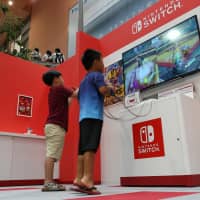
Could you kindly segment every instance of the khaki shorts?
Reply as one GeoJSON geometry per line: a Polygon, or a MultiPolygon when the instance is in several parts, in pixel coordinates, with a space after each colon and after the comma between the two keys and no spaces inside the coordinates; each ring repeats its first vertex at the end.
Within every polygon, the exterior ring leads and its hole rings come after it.
{"type": "Polygon", "coordinates": [[[60,127],[59,125],[51,124],[46,124],[45,128],[46,144],[46,157],[48,157],[56,159],[57,161],[61,158],[64,145],[65,135],[66,132],[64,128],[60,127]]]}

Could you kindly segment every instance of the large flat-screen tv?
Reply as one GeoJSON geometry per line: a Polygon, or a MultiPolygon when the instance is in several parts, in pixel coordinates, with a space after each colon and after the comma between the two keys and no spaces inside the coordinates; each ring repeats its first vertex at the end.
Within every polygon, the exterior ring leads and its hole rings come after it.
{"type": "Polygon", "coordinates": [[[125,96],[139,90],[143,90],[150,87],[163,83],[176,78],[181,77],[200,71],[200,40],[199,27],[198,23],[197,16],[193,16],[179,24],[152,38],[129,50],[122,55],[123,59],[123,69],[125,85],[125,96]]]}

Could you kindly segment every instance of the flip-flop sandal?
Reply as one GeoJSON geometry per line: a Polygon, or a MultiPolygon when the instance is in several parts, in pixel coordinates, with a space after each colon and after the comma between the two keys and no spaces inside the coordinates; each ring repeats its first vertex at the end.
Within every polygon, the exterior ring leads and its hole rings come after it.
{"type": "Polygon", "coordinates": [[[89,195],[100,195],[101,193],[102,192],[98,191],[96,187],[94,187],[94,186],[89,188],[89,187],[82,182],[81,183],[82,186],[81,189],[83,192],[84,193],[85,193],[89,195]]]}
{"type": "Polygon", "coordinates": [[[100,195],[101,193],[102,192],[98,191],[96,187],[93,187],[89,188],[85,187],[81,190],[83,190],[83,193],[85,193],[89,195],[100,195]]]}
{"type": "Polygon", "coordinates": [[[76,183],[72,183],[74,184],[72,185],[80,188],[85,187],[84,185],[76,183]]]}
{"type": "Polygon", "coordinates": [[[77,183],[73,183],[73,185],[74,186],[70,187],[70,190],[77,192],[79,192],[83,193],[83,188],[85,187],[77,183]]]}
{"type": "Polygon", "coordinates": [[[85,193],[83,192],[84,190],[78,187],[70,187],[70,190],[76,192],[85,193]]]}
{"type": "Polygon", "coordinates": [[[78,184],[75,183],[74,185],[73,183],[74,187],[71,187],[70,190],[77,192],[84,193],[90,195],[99,195],[102,193],[98,191],[96,187],[94,187],[88,188],[88,187],[83,185],[82,183],[82,185],[78,184]]]}

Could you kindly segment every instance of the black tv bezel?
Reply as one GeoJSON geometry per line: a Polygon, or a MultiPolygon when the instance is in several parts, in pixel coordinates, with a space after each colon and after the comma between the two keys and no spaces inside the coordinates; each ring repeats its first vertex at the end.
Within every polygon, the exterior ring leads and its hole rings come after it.
{"type": "MultiPolygon", "coordinates": [[[[195,18],[195,20],[197,24],[197,29],[199,37],[199,42],[200,40],[200,25],[198,20],[198,16],[196,15],[194,15],[190,17],[181,22],[174,25],[162,32],[137,45],[126,51],[122,53],[122,59],[123,71],[124,89],[124,96],[130,95],[131,94],[126,94],[126,78],[125,74],[124,59],[124,54],[143,44],[164,33],[167,32],[172,29],[184,23],[190,19],[195,18]]],[[[160,87],[162,85],[168,84],[174,81],[176,81],[180,79],[185,78],[185,77],[193,75],[200,72],[200,69],[196,69],[196,70],[187,73],[183,73],[176,76],[165,81],[155,84],[149,86],[142,89],[137,90],[141,92],[142,92],[147,90],[160,87]]]]}

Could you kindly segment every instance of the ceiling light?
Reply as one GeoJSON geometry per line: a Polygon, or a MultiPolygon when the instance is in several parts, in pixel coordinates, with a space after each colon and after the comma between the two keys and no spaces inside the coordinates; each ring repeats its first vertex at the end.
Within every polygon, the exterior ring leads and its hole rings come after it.
{"type": "Polygon", "coordinates": [[[9,6],[12,6],[13,5],[13,1],[11,0],[9,0],[8,3],[9,6]]]}

